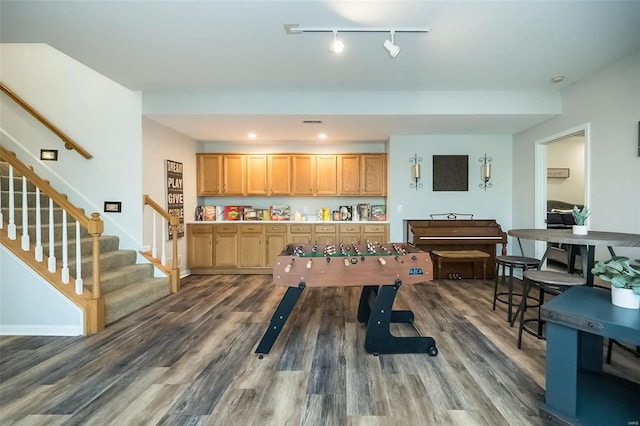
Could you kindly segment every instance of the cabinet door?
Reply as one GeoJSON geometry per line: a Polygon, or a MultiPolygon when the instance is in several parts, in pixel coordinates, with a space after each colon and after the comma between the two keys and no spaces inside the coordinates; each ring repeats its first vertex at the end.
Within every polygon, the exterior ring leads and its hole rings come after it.
{"type": "Polygon", "coordinates": [[[230,234],[218,233],[215,236],[216,245],[215,248],[215,267],[238,267],[238,237],[237,233],[230,234]]]}
{"type": "Polygon", "coordinates": [[[261,267],[265,265],[265,248],[263,242],[263,237],[262,233],[256,233],[254,234],[241,234],[239,248],[240,253],[239,257],[240,259],[240,267],[261,267]]]}
{"type": "Polygon", "coordinates": [[[224,195],[245,195],[245,180],[246,160],[244,155],[237,154],[223,155],[223,191],[224,195]]]}
{"type": "Polygon", "coordinates": [[[337,195],[337,155],[316,155],[316,189],[315,193],[318,195],[337,195]]]}
{"type": "Polygon", "coordinates": [[[338,187],[339,185],[338,195],[360,195],[360,162],[361,160],[360,155],[354,154],[343,154],[338,157],[338,187]]]}
{"type": "Polygon", "coordinates": [[[190,268],[209,268],[213,266],[213,229],[212,225],[199,225],[188,225],[187,266],[190,268]]]}
{"type": "Polygon", "coordinates": [[[354,224],[339,224],[339,236],[338,243],[341,243],[347,247],[349,247],[353,244],[361,244],[361,240],[362,226],[354,224]]]}
{"type": "Polygon", "coordinates": [[[291,161],[290,156],[285,154],[286,155],[268,155],[268,195],[284,195],[288,196],[291,192],[291,161]]]}
{"type": "Polygon", "coordinates": [[[266,266],[271,267],[275,264],[276,257],[283,251],[287,244],[287,238],[286,233],[279,233],[277,234],[266,234],[265,238],[266,240],[266,266]]]}
{"type": "Polygon", "coordinates": [[[386,156],[383,154],[362,154],[361,171],[361,195],[372,195],[382,196],[386,195],[386,182],[387,178],[386,169],[386,156]]]}
{"type": "Polygon", "coordinates": [[[221,195],[222,191],[222,167],[221,156],[216,154],[197,154],[197,162],[196,166],[197,180],[197,195],[202,196],[210,196],[221,195]]]}
{"type": "Polygon", "coordinates": [[[291,157],[292,163],[292,184],[291,195],[313,195],[316,184],[315,179],[316,174],[315,159],[315,155],[304,155],[294,155],[291,157]]]}
{"type": "Polygon", "coordinates": [[[246,195],[268,195],[267,188],[268,179],[267,172],[268,168],[267,165],[267,155],[257,155],[251,154],[246,156],[246,195]]]}
{"type": "Polygon", "coordinates": [[[364,225],[363,238],[363,243],[369,241],[373,243],[378,243],[383,244],[389,242],[389,225],[364,225]]]}

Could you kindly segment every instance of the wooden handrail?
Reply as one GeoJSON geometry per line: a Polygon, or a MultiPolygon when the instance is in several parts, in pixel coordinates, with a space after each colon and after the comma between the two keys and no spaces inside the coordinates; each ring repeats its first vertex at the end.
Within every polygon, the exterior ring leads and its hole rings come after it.
{"type": "MultiPolygon", "coordinates": [[[[159,264],[160,269],[168,273],[170,280],[170,289],[172,293],[177,293],[179,290],[179,286],[180,270],[178,266],[178,231],[180,220],[179,216],[176,214],[170,214],[162,207],[152,199],[149,195],[145,194],[143,197],[143,203],[150,206],[153,210],[167,220],[171,228],[172,236],[172,264],[171,269],[167,271],[167,268],[163,265],[159,264]]],[[[142,253],[148,258],[153,258],[147,254],[149,253],[142,253]]]]}
{"type": "Polygon", "coordinates": [[[0,81],[0,90],[6,94],[25,110],[57,136],[64,142],[64,145],[67,150],[74,150],[87,159],[91,159],[92,155],[90,154],[70,137],[47,119],[3,83],[0,81]]]}

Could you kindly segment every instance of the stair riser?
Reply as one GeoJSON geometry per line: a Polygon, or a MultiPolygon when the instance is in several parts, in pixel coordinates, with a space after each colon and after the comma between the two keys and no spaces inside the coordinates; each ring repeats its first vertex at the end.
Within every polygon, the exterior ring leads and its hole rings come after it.
{"type": "MultiPolygon", "coordinates": [[[[41,206],[40,213],[41,224],[49,224],[49,209],[47,203],[46,207],[41,206]]],[[[53,217],[54,223],[61,223],[62,221],[63,209],[54,207],[53,213],[53,217]]],[[[18,225],[22,225],[22,207],[14,209],[14,222],[18,225]]],[[[35,224],[36,220],[36,208],[28,208],[28,224],[35,224]]],[[[8,222],[9,216],[9,210],[8,206],[3,205],[0,210],[4,218],[5,222],[8,222]]],[[[70,216],[68,214],[67,219],[70,220],[70,216]]]]}
{"type": "MultiPolygon", "coordinates": [[[[101,273],[106,273],[120,267],[135,264],[136,260],[136,254],[132,251],[120,251],[109,256],[100,256],[100,269],[101,273]]],[[[83,279],[92,276],[92,257],[84,257],[81,262],[82,268],[82,275],[83,279]]],[[[71,276],[76,276],[75,257],[69,258],[69,268],[71,276]]]]}
{"type": "MultiPolygon", "coordinates": [[[[9,203],[9,195],[3,187],[3,191],[0,195],[0,202],[3,207],[8,207],[9,203]]],[[[13,199],[15,208],[22,206],[22,192],[15,191],[13,199]]],[[[27,194],[27,198],[28,206],[35,206],[36,194],[33,192],[27,194]]],[[[49,197],[41,192],[40,196],[40,200],[41,206],[48,206],[49,202],[49,197]]]]}
{"type": "MultiPolygon", "coordinates": [[[[100,243],[100,253],[102,254],[118,250],[119,245],[119,241],[118,237],[109,236],[105,237],[101,237],[99,241],[100,243]]],[[[81,240],[81,256],[92,256],[93,250],[93,245],[91,240],[81,240]]],[[[54,254],[56,258],[61,259],[62,257],[62,242],[57,242],[54,246],[54,254]]],[[[76,256],[76,246],[75,242],[69,242],[68,247],[68,254],[70,258],[76,256]]],[[[44,256],[49,256],[49,244],[44,242],[42,243],[44,256]]]]}
{"type": "MultiPolygon", "coordinates": [[[[107,294],[125,287],[128,285],[135,285],[135,284],[149,279],[153,277],[154,269],[151,264],[139,264],[132,268],[123,268],[121,273],[115,274],[101,274],[101,290],[102,294],[107,294]]],[[[90,289],[93,282],[92,278],[90,277],[84,280],[84,286],[90,289]]]]}

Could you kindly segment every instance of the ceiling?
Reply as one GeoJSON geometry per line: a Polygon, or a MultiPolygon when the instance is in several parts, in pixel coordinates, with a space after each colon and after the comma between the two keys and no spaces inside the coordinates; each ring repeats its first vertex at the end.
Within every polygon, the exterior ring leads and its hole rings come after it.
{"type": "Polygon", "coordinates": [[[509,111],[448,107],[447,94],[458,95],[457,106],[481,101],[489,94],[507,93],[549,97],[640,48],[640,1],[410,1],[392,0],[370,1],[243,0],[159,1],[0,1],[0,40],[4,43],[47,43],[127,88],[142,92],[144,114],[197,140],[246,142],[249,130],[259,134],[254,144],[278,141],[314,142],[321,131],[328,135],[327,142],[384,141],[392,134],[512,134],[555,116],[553,108],[524,107],[509,111]],[[390,35],[383,33],[337,33],[345,44],[345,51],[340,57],[328,51],[332,33],[286,34],[284,24],[298,24],[302,27],[351,28],[431,28],[428,34],[396,33],[395,40],[402,50],[392,59],[381,45],[390,35]],[[551,77],[564,76],[562,83],[552,84],[551,77]],[[321,124],[302,124],[308,120],[321,120],[321,124]],[[417,97],[421,102],[406,102],[417,97]]]}

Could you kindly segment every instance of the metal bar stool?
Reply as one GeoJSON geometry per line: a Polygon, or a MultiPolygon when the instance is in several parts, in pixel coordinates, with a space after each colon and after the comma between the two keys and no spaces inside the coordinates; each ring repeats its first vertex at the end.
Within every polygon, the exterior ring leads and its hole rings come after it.
{"type": "MultiPolygon", "coordinates": [[[[507,305],[508,312],[507,319],[511,326],[513,326],[512,320],[513,314],[513,296],[522,297],[522,293],[513,293],[514,279],[514,269],[522,269],[524,271],[528,269],[537,269],[540,261],[535,258],[520,256],[496,256],[496,269],[494,286],[493,305],[492,309],[495,311],[496,307],[496,302],[500,302],[507,305]],[[507,292],[498,292],[499,282],[507,285],[507,292]],[[508,282],[506,279],[506,271],[508,267],[509,273],[508,282]],[[502,267],[502,273],[499,275],[500,267],[502,267]]],[[[535,304],[527,304],[527,307],[537,307],[539,302],[535,297],[529,296],[530,299],[535,300],[535,304]]]]}
{"type": "Polygon", "coordinates": [[[520,318],[518,334],[518,342],[517,347],[521,350],[522,336],[523,331],[540,339],[545,339],[543,328],[543,321],[540,316],[540,307],[544,302],[544,297],[546,294],[553,295],[557,295],[572,287],[586,284],[586,279],[582,276],[563,272],[535,270],[527,270],[523,272],[523,295],[520,306],[516,314],[520,318]],[[525,313],[526,299],[530,292],[535,286],[539,291],[539,304],[537,308],[537,317],[533,318],[525,319],[525,313]],[[537,328],[529,328],[528,323],[536,323],[537,328]]]}

